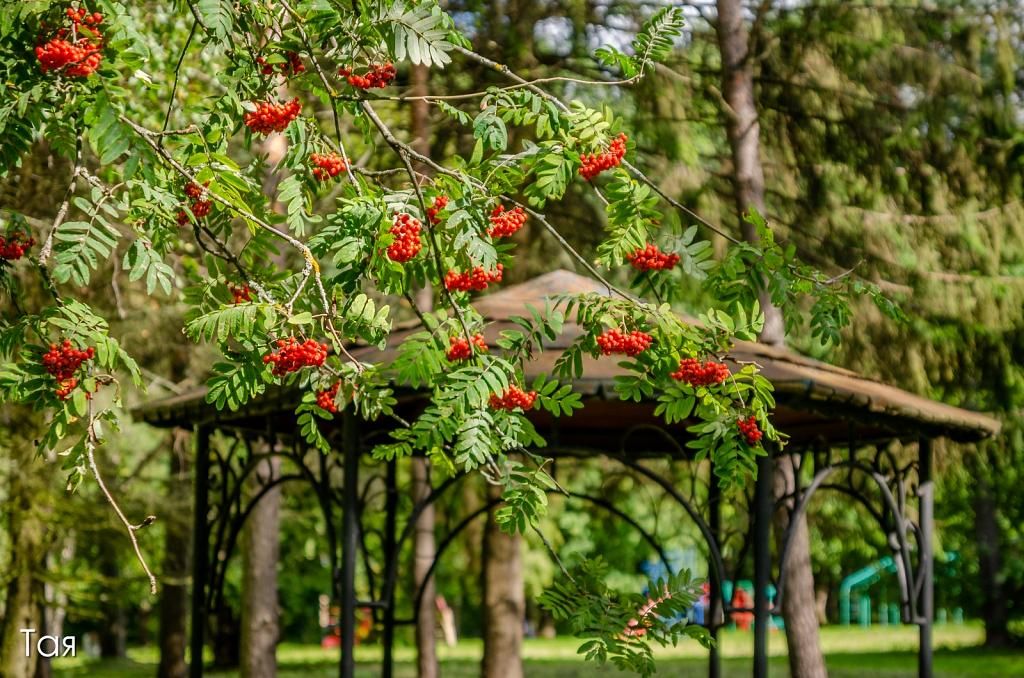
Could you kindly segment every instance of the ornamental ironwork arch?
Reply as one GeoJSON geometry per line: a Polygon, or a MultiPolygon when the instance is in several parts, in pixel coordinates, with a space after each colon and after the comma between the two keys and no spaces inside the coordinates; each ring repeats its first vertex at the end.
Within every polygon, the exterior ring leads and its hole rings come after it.
{"type": "MultiPolygon", "coordinates": [[[[397,461],[377,462],[383,468],[359,483],[364,444],[355,416],[344,413],[339,453],[323,454],[299,441],[298,435],[209,424],[197,427],[196,502],[192,654],[200,658],[211,619],[225,613],[223,590],[228,565],[246,520],[261,497],[283,483],[302,481],[314,490],[325,523],[331,572],[331,596],[341,604],[342,649],[341,676],[354,676],[354,618],[358,608],[369,608],[380,629],[383,647],[382,676],[392,676],[395,628],[416,623],[426,585],[420,584],[411,595],[412,616],[397,617],[398,556],[409,543],[416,521],[425,507],[438,501],[467,477],[460,472],[433,486],[422,502],[413,502],[402,526],[398,525],[397,461]],[[368,506],[383,496],[383,529],[369,529],[362,517],[368,506]],[[356,558],[361,554],[368,598],[359,597],[355,584],[356,558]],[[280,471],[273,475],[259,472],[272,457],[282,460],[280,471]],[[376,535],[379,558],[372,557],[367,535],[376,535]],[[214,429],[224,432],[223,445],[209,444],[214,429]]],[[[690,463],[684,447],[670,430],[647,424],[626,429],[615,452],[590,447],[554,446],[544,451],[557,459],[608,459],[655,487],[685,511],[699,532],[708,561],[710,604],[704,622],[714,636],[733,612],[751,612],[755,618],[754,676],[767,676],[767,632],[770,616],[781,610],[792,529],[783,534],[776,577],[772,576],[770,537],[771,515],[791,503],[790,520],[804,514],[817,490],[841,491],[864,504],[887,536],[896,557],[903,621],[921,627],[920,675],[930,675],[931,590],[930,541],[931,524],[930,445],[926,438],[919,443],[919,459],[901,465],[886,447],[874,445],[874,456],[861,453],[872,446],[850,444],[846,458],[834,448],[819,448],[796,456],[788,454],[781,463],[799,458],[794,491],[774,502],[771,494],[772,456],[762,457],[748,511],[754,522],[730,574],[722,554],[719,492],[710,471],[703,507],[646,462],[661,457],[672,463],[690,463]],[[723,585],[743,568],[751,541],[753,545],[755,607],[743,609],[724,598],[723,585]],[[651,456],[629,454],[630,440],[640,430],[666,441],[670,453],[651,456]],[[907,514],[913,477],[920,518],[915,524],[907,514]],[[854,471],[870,480],[876,492],[873,497],[852,481],[854,471]],[[808,484],[800,484],[806,462],[815,466],[808,484]],[[845,469],[846,485],[826,482],[845,469]],[[777,590],[773,607],[768,603],[767,589],[772,582],[777,590]]],[[[666,566],[670,563],[659,538],[607,498],[568,489],[567,500],[591,503],[630,525],[666,566]]],[[[500,502],[491,498],[457,521],[440,539],[426,578],[433,576],[450,545],[473,522],[500,502]]],[[[719,651],[710,651],[708,676],[720,676],[719,651]]],[[[202,663],[192,662],[191,675],[202,676],[202,663]]]]}

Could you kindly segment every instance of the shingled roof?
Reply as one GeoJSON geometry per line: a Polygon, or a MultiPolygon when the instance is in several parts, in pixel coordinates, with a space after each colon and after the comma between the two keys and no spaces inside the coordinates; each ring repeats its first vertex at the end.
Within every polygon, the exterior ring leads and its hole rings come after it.
{"type": "MultiPolygon", "coordinates": [[[[774,386],[778,406],[773,416],[777,427],[788,434],[796,447],[858,440],[913,439],[920,436],[947,437],[961,441],[979,440],[999,432],[1000,422],[987,415],[947,405],[782,348],[740,341],[729,354],[734,362],[755,362],[774,386]]],[[[574,388],[584,396],[585,407],[572,417],[559,420],[559,430],[576,433],[579,440],[596,442],[619,436],[627,428],[658,424],[651,404],[620,402],[614,391],[614,378],[625,373],[613,359],[584,359],[584,376],[574,382],[574,388]]],[[[609,293],[601,283],[565,270],[559,270],[475,299],[474,306],[489,323],[483,335],[492,346],[501,330],[512,327],[509,317],[526,314],[527,306],[542,308],[551,296],[568,293],[609,293]]],[[[204,403],[205,388],[146,404],[135,410],[136,416],[154,425],[168,426],[279,415],[288,417],[296,404],[296,394],[277,388],[237,413],[217,412],[204,403]]],[[[567,321],[562,334],[526,366],[527,382],[540,373],[551,373],[559,352],[584,330],[567,321]]],[[[383,351],[365,345],[350,351],[362,362],[389,360],[405,337],[421,329],[418,325],[394,332],[383,351]]],[[[540,427],[551,423],[544,413],[533,413],[540,427]]]]}

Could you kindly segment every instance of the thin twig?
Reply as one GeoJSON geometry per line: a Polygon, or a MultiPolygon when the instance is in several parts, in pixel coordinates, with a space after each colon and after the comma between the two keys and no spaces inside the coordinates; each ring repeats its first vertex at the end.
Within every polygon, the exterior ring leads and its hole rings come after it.
{"type": "Polygon", "coordinates": [[[136,534],[141,529],[151,524],[156,520],[155,516],[148,516],[138,525],[131,524],[107,487],[98,468],[95,458],[95,452],[98,442],[98,438],[95,431],[95,420],[92,401],[88,402],[88,425],[85,445],[88,463],[99,487],[119,519],[125,527],[137,558],[149,581],[151,595],[155,595],[157,591],[157,582],[156,578],[150,569],[140,548],[136,534]]]}
{"type": "Polygon", "coordinates": [[[69,183],[55,217],[42,246],[38,257],[39,265],[45,267],[52,253],[54,234],[66,218],[69,209],[71,197],[73,196],[77,180],[81,174],[82,165],[82,151],[83,143],[81,134],[77,134],[76,139],[76,156],[69,183]]]}
{"type": "MultiPolygon", "coordinates": [[[[199,23],[198,17],[195,17],[190,30],[181,52],[175,68],[172,87],[168,101],[168,104],[161,132],[166,133],[169,123],[179,82],[180,71],[182,67],[184,59],[194,36],[199,23]]],[[[160,144],[164,143],[161,137],[160,144]]]]}
{"type": "Polygon", "coordinates": [[[600,272],[575,249],[571,246],[552,224],[547,220],[545,216],[526,205],[517,201],[503,194],[501,198],[519,206],[532,217],[542,224],[557,242],[585,267],[587,271],[608,289],[609,293],[615,293],[625,299],[634,300],[634,297],[621,290],[602,276],[600,272]]]}
{"type": "Polygon", "coordinates": [[[570,581],[575,584],[576,582],[568,570],[564,565],[557,553],[547,538],[539,528],[535,525],[531,525],[532,528],[541,540],[550,555],[564,576],[570,581]]]}

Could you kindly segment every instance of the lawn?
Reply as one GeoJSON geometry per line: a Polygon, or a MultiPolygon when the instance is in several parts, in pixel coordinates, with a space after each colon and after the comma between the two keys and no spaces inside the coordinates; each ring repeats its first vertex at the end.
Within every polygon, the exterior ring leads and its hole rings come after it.
{"type": "MultiPolygon", "coordinates": [[[[915,627],[876,627],[872,629],[827,627],[821,631],[831,678],[860,678],[866,675],[895,678],[916,675],[916,653],[917,631],[915,627]]],[[[934,633],[937,649],[935,657],[936,676],[949,678],[1024,676],[1024,653],[983,651],[977,648],[982,636],[980,626],[939,626],[934,633]]],[[[552,640],[528,640],[523,648],[528,678],[576,678],[623,675],[610,667],[600,668],[584,664],[575,654],[576,643],[571,639],[560,638],[552,640]]],[[[140,678],[154,675],[157,658],[155,648],[135,648],[130,653],[130,659],[122,662],[99,662],[82,658],[55,662],[55,675],[64,678],[140,678]]],[[[337,675],[337,653],[310,646],[284,644],[279,649],[280,677],[285,678],[332,678],[337,675]]],[[[682,678],[706,676],[706,653],[693,642],[659,652],[659,674],[682,678]]],[[[467,640],[452,648],[441,647],[442,675],[446,678],[469,678],[478,676],[481,645],[478,640],[467,640]]],[[[752,635],[729,630],[722,634],[723,674],[727,677],[749,676],[752,635]]],[[[378,675],[379,648],[368,646],[359,648],[357,657],[360,663],[357,675],[372,678],[378,675]]],[[[772,633],[770,645],[772,673],[777,676],[786,676],[785,640],[781,633],[772,633]]],[[[414,678],[413,649],[406,647],[396,649],[396,678],[414,678]]],[[[215,676],[236,676],[237,672],[209,672],[215,676]]]]}

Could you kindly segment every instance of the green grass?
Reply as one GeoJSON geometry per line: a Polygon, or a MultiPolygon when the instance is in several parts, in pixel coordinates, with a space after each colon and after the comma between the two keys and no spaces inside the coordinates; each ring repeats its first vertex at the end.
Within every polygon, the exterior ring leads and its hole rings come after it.
{"type": "MultiPolygon", "coordinates": [[[[867,629],[828,627],[822,629],[822,639],[831,678],[860,678],[867,675],[891,678],[916,675],[917,628],[900,626],[867,629]]],[[[975,625],[937,627],[935,633],[935,675],[945,678],[1024,676],[1024,652],[989,652],[976,647],[982,638],[981,628],[975,625]]],[[[527,640],[524,647],[526,674],[529,678],[586,678],[623,675],[610,667],[600,668],[585,663],[574,653],[578,644],[574,639],[560,638],[551,640],[527,640]]],[[[55,662],[55,675],[62,678],[140,678],[154,675],[157,661],[156,649],[147,647],[130,650],[130,659],[120,662],[99,662],[82,658],[55,662]]],[[[278,651],[281,678],[333,678],[337,673],[337,650],[326,651],[315,646],[282,644],[278,651]]],[[[706,675],[706,652],[693,642],[659,651],[659,675],[687,678],[706,675]]],[[[469,639],[452,648],[438,647],[444,678],[476,678],[479,674],[480,640],[469,639]]],[[[752,634],[726,630],[722,635],[723,675],[730,678],[750,675],[752,634]]],[[[787,676],[785,637],[780,633],[772,633],[769,644],[773,676],[787,676]]],[[[358,676],[372,678],[378,675],[379,646],[358,647],[358,676]]],[[[396,648],[396,678],[415,678],[412,647],[396,648]]],[[[213,676],[235,677],[237,672],[209,672],[213,676]]]]}

